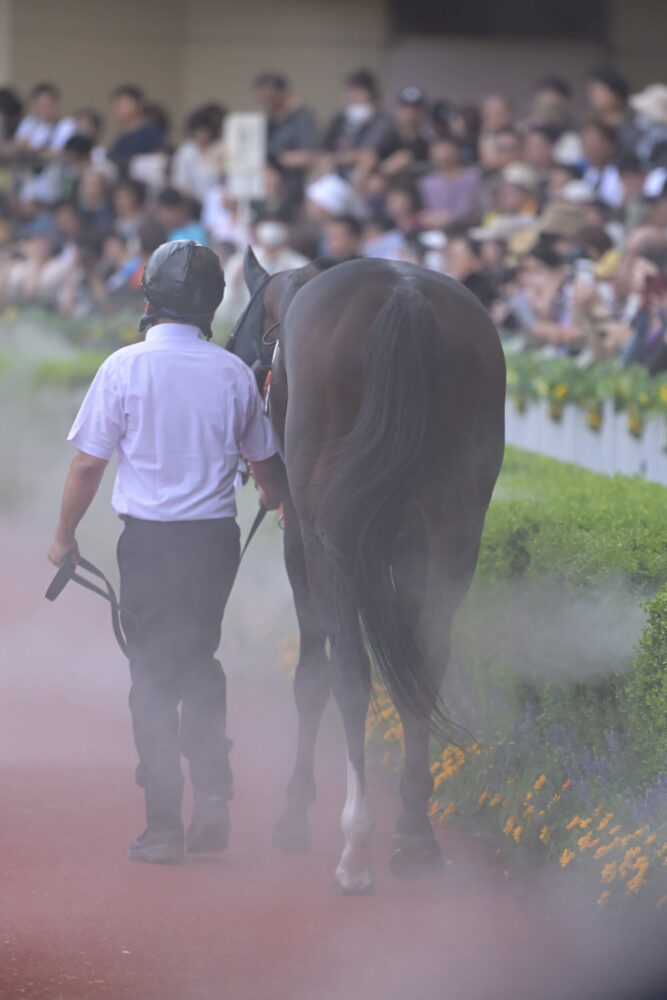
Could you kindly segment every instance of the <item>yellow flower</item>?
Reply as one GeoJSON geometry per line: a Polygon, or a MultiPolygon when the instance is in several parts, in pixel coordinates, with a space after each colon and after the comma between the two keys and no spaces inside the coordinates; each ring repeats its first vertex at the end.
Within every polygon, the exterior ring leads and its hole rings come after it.
{"type": "Polygon", "coordinates": [[[637,894],[641,886],[645,884],[646,880],[640,871],[632,879],[627,882],[626,887],[626,891],[637,894]]]}
{"type": "Polygon", "coordinates": [[[523,828],[521,825],[517,825],[512,832],[512,836],[515,842],[518,843],[521,837],[522,832],[523,828]]]}
{"type": "Polygon", "coordinates": [[[655,842],[657,838],[657,834],[653,833],[648,836],[645,841],[645,845],[649,845],[655,842]]]}
{"type": "Polygon", "coordinates": [[[484,803],[488,796],[488,791],[486,788],[480,795],[478,800],[478,804],[481,805],[484,803]]]}
{"type": "Polygon", "coordinates": [[[575,856],[574,852],[566,848],[563,852],[560,859],[560,866],[564,868],[573,860],[575,856]]]}
{"type": "Polygon", "coordinates": [[[561,382],[556,385],[553,390],[553,395],[555,399],[560,400],[564,399],[568,394],[569,388],[567,384],[561,382]]]}
{"type": "Polygon", "coordinates": [[[599,844],[599,838],[592,840],[592,831],[588,831],[585,835],[578,840],[578,845],[580,850],[585,850],[593,847],[599,844]]]}
{"type": "Polygon", "coordinates": [[[618,833],[621,829],[621,824],[618,824],[614,826],[614,827],[610,829],[609,834],[613,836],[614,835],[618,833]]]}
{"type": "Polygon", "coordinates": [[[604,830],[608,825],[610,820],[613,816],[613,813],[607,813],[597,826],[597,830],[600,831],[604,830]]]}
{"type": "Polygon", "coordinates": [[[539,791],[543,787],[546,782],[546,774],[541,774],[535,782],[533,786],[533,791],[539,791]]]}
{"type": "Polygon", "coordinates": [[[570,832],[574,827],[578,825],[580,821],[579,815],[577,815],[567,824],[566,829],[570,832]]]}
{"type": "Polygon", "coordinates": [[[569,780],[569,777],[562,785],[562,789],[565,790],[570,787],[572,783],[570,778],[569,780]]]}
{"type": "Polygon", "coordinates": [[[498,804],[501,800],[501,795],[497,793],[493,795],[493,796],[489,802],[489,807],[492,807],[498,804]]]}
{"type": "Polygon", "coordinates": [[[511,778],[506,780],[506,784],[509,785],[515,782],[515,778],[511,778]]]}
{"type": "Polygon", "coordinates": [[[667,895],[663,895],[663,896],[659,898],[656,904],[656,908],[658,908],[658,909],[667,904],[667,895]]]}
{"type": "Polygon", "coordinates": [[[605,856],[612,850],[615,845],[614,843],[598,847],[594,855],[595,859],[599,859],[605,856]]]}
{"type": "Polygon", "coordinates": [[[549,843],[550,837],[548,828],[545,824],[541,830],[539,836],[540,841],[542,841],[545,845],[549,843]]]}
{"type": "Polygon", "coordinates": [[[667,404],[667,384],[665,384],[660,386],[659,395],[661,402],[667,404]]]}
{"type": "Polygon", "coordinates": [[[524,810],[523,815],[524,819],[530,820],[534,814],[534,805],[530,805],[524,810]]]}
{"type": "Polygon", "coordinates": [[[601,815],[602,811],[602,805],[600,805],[594,810],[593,814],[593,818],[597,818],[601,815]]]}
{"type": "Polygon", "coordinates": [[[517,817],[512,814],[507,820],[503,829],[503,834],[510,835],[517,823],[517,817]]]}
{"type": "Polygon", "coordinates": [[[613,882],[617,875],[617,864],[615,861],[606,864],[602,869],[601,874],[601,881],[605,884],[609,884],[613,882]]]}
{"type": "Polygon", "coordinates": [[[610,896],[610,890],[604,890],[598,899],[596,903],[600,906],[607,906],[610,896]]]}
{"type": "Polygon", "coordinates": [[[591,818],[588,818],[580,820],[579,825],[582,829],[587,827],[592,822],[591,818]]]}

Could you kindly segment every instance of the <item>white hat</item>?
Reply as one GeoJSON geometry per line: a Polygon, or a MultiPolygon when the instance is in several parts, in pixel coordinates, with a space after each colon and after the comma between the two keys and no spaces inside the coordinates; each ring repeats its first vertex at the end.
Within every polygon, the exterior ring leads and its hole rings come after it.
{"type": "Polygon", "coordinates": [[[307,187],[306,192],[307,198],[324,210],[334,216],[350,214],[358,217],[362,215],[359,199],[353,187],[346,181],[335,174],[326,174],[315,181],[307,187]]]}
{"type": "Polygon", "coordinates": [[[648,86],[630,99],[631,106],[638,112],[653,122],[663,125],[667,125],[667,85],[656,83],[648,86]]]}
{"type": "Polygon", "coordinates": [[[503,170],[501,176],[503,182],[530,191],[534,191],[537,185],[537,177],[535,171],[529,164],[522,162],[514,162],[507,165],[503,170]]]}
{"type": "Polygon", "coordinates": [[[582,179],[573,179],[564,186],[560,194],[561,200],[574,204],[590,204],[596,201],[596,193],[591,184],[582,179]]]}

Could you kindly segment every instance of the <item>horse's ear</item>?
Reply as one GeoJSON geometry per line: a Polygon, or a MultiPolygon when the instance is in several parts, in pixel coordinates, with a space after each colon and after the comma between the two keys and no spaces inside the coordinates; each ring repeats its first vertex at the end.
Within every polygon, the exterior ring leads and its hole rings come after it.
{"type": "Polygon", "coordinates": [[[244,255],[244,275],[247,288],[251,295],[253,295],[261,283],[266,280],[269,276],[268,272],[263,268],[257,259],[251,246],[247,245],[244,255]]]}

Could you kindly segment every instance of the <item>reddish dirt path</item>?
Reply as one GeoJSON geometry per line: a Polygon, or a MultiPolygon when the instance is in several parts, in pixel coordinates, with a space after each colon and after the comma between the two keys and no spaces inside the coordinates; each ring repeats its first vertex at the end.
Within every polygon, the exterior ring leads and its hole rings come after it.
{"type": "Polygon", "coordinates": [[[142,828],[141,798],[131,776],[134,762],[126,707],[126,666],[113,644],[104,605],[72,585],[53,606],[40,597],[50,574],[39,545],[6,531],[0,541],[2,566],[22,568],[17,579],[4,578],[0,600],[3,666],[0,717],[0,789],[3,817],[0,832],[0,998],[183,1000],[416,1000],[596,996],[587,984],[609,969],[614,945],[608,926],[595,926],[595,918],[536,879],[505,879],[494,858],[468,834],[449,827],[440,837],[448,861],[445,876],[429,884],[400,884],[387,872],[388,841],[398,805],[392,779],[383,770],[370,768],[371,795],[377,816],[375,847],[377,888],[372,898],[342,898],[328,890],[341,845],[337,820],[343,797],[343,750],[331,719],[325,727],[317,758],[321,794],[313,810],[313,853],[301,856],[277,855],[269,846],[271,826],[280,809],[292,753],[294,713],[288,684],[270,675],[230,678],[230,732],[235,740],[236,799],[233,804],[233,843],[221,859],[192,861],[180,869],[137,865],[126,861],[127,842],[142,828]]]}

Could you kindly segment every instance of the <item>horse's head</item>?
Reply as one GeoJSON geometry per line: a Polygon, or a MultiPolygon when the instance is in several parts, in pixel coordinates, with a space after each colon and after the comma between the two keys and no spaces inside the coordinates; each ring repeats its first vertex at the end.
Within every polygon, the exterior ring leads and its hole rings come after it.
{"type": "Polygon", "coordinates": [[[226,345],[227,349],[239,357],[252,368],[270,365],[272,351],[272,347],[262,341],[271,323],[267,323],[265,316],[265,301],[267,286],[272,278],[258,261],[251,247],[247,246],[244,256],[244,278],[251,297],[248,305],[237,321],[226,345]]]}

